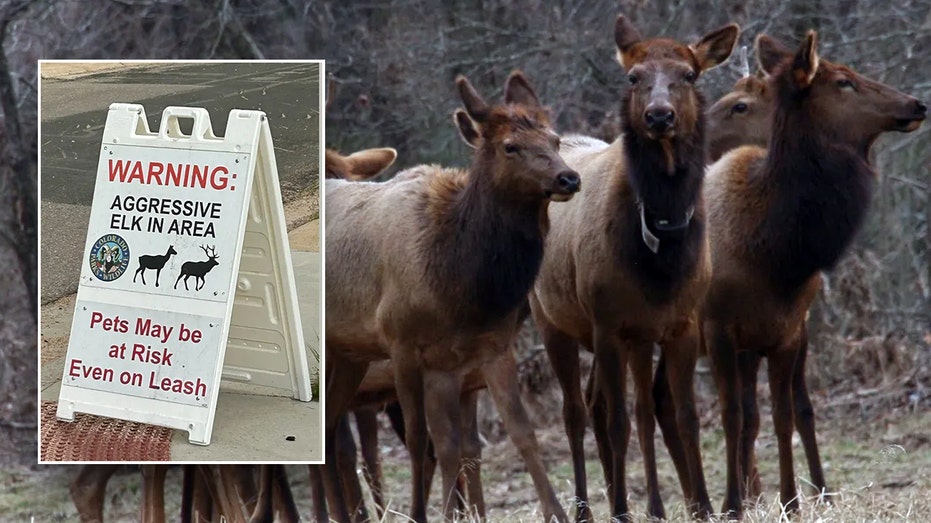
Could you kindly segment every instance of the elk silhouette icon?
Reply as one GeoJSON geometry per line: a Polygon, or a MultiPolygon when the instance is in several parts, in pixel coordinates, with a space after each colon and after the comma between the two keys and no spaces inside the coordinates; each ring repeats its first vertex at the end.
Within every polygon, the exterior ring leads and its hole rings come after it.
{"type": "Polygon", "coordinates": [[[145,270],[148,269],[152,269],[156,270],[156,279],[155,286],[159,287],[159,279],[160,273],[169,259],[171,255],[178,254],[170,244],[165,255],[141,255],[139,258],[139,266],[134,275],[133,281],[135,284],[136,276],[141,274],[142,280],[142,284],[147,285],[144,278],[145,270]]]}
{"type": "Polygon", "coordinates": [[[205,281],[204,276],[214,267],[218,265],[215,247],[199,246],[208,257],[208,260],[202,261],[189,261],[184,263],[181,268],[181,273],[176,281],[174,288],[176,289],[179,281],[184,277],[184,282],[185,290],[189,290],[187,283],[188,278],[193,275],[196,279],[195,284],[195,292],[204,287],[205,281]]]}

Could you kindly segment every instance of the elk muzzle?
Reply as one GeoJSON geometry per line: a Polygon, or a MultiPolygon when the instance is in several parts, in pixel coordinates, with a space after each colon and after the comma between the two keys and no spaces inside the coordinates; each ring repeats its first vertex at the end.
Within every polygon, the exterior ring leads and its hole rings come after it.
{"type": "Polygon", "coordinates": [[[644,113],[645,122],[649,130],[658,134],[665,134],[675,126],[675,111],[671,106],[664,104],[651,104],[644,113]]]}
{"type": "Polygon", "coordinates": [[[554,201],[567,201],[571,199],[574,194],[580,190],[581,185],[581,181],[577,172],[568,169],[557,174],[551,190],[547,191],[547,197],[554,201]]]}
{"type": "Polygon", "coordinates": [[[927,116],[928,108],[922,101],[915,99],[910,103],[908,108],[910,115],[905,118],[899,119],[897,123],[897,130],[905,132],[911,132],[918,129],[927,116]]]}

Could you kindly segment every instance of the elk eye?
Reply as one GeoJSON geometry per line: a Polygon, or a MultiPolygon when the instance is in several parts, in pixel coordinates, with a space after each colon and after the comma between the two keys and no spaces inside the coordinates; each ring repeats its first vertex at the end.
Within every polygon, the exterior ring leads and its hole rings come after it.
{"type": "Polygon", "coordinates": [[[518,151],[518,147],[515,145],[511,143],[506,143],[504,146],[504,150],[506,154],[511,155],[516,154],[518,151]]]}
{"type": "Polygon", "coordinates": [[[637,76],[633,74],[629,74],[627,78],[630,85],[632,85],[632,86],[637,84],[639,80],[637,76]]]}
{"type": "Polygon", "coordinates": [[[846,89],[853,89],[854,85],[852,81],[846,78],[843,78],[839,80],[838,79],[836,83],[839,88],[846,89]]]}
{"type": "Polygon", "coordinates": [[[733,113],[740,114],[747,112],[748,108],[747,104],[742,102],[739,102],[733,106],[732,111],[733,113]]]}
{"type": "Polygon", "coordinates": [[[685,75],[684,77],[686,81],[686,82],[691,83],[695,82],[696,78],[697,78],[695,72],[693,71],[688,71],[685,75]]]}

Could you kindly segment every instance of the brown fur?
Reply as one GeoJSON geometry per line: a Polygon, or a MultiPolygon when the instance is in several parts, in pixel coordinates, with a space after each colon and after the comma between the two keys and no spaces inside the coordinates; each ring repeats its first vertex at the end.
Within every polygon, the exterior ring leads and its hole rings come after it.
{"type": "Polygon", "coordinates": [[[664,511],[659,493],[653,444],[654,410],[651,392],[653,343],[662,345],[664,361],[663,379],[675,384],[676,413],[660,422],[666,442],[681,440],[676,463],[683,489],[695,512],[711,512],[702,472],[692,382],[699,345],[698,310],[710,279],[711,269],[700,190],[704,167],[704,148],[702,98],[693,85],[702,70],[726,60],[736,40],[738,29],[733,25],[710,33],[692,48],[669,39],[643,40],[623,15],[616,23],[615,39],[622,63],[633,81],[622,103],[623,136],[610,145],[583,138],[568,138],[561,152],[569,165],[581,172],[584,190],[567,205],[550,207],[550,229],[541,270],[530,303],[556,374],[564,391],[564,414],[574,465],[579,519],[589,519],[582,439],[586,413],[579,385],[578,343],[595,351],[595,366],[590,384],[595,430],[611,502],[611,517],[628,518],[624,464],[630,429],[624,404],[625,375],[628,362],[636,382],[636,414],[646,470],[649,515],[662,518],[664,511]],[[637,200],[643,201],[648,229],[659,238],[659,248],[654,254],[644,240],[637,200]],[[650,124],[649,111],[658,107],[674,113],[673,125],[666,129],[650,124]],[[683,225],[667,232],[657,228],[663,220],[683,225]],[[693,209],[691,220],[683,218],[693,209]]]}
{"type": "MultiPolygon", "coordinates": [[[[338,472],[330,464],[336,450],[330,443],[339,415],[345,412],[369,362],[389,358],[395,366],[397,391],[403,408],[412,465],[413,520],[425,521],[423,467],[426,444],[426,425],[429,421],[442,471],[445,514],[452,516],[453,505],[448,497],[456,484],[461,456],[459,443],[461,379],[470,369],[482,368],[507,424],[522,413],[515,384],[494,379],[494,362],[508,347],[516,331],[516,313],[533,280],[542,254],[543,234],[539,224],[540,209],[553,197],[567,198],[578,189],[578,178],[557,155],[558,139],[543,116],[537,98],[521,74],[515,73],[507,81],[504,106],[488,106],[464,78],[457,82],[468,115],[478,127],[480,138],[469,174],[439,169],[427,176],[415,176],[381,184],[327,181],[327,276],[326,280],[327,336],[327,462],[325,478],[328,494],[338,483],[338,472]]],[[[566,519],[543,470],[532,432],[520,435],[520,446],[533,476],[547,517],[566,519]]]]}
{"type": "Polygon", "coordinates": [[[745,488],[754,496],[760,487],[753,462],[753,444],[759,425],[755,394],[760,356],[767,356],[770,387],[773,397],[773,417],[779,448],[781,501],[791,512],[798,509],[791,451],[793,420],[805,447],[814,486],[824,492],[825,483],[816,444],[812,408],[804,382],[804,366],[807,349],[806,319],[809,308],[820,287],[820,271],[830,269],[847,247],[866,213],[875,174],[868,164],[868,148],[880,133],[893,130],[913,131],[925,117],[926,107],[916,100],[856,74],[850,69],[818,58],[815,34],[811,33],[795,53],[765,35],[758,38],[757,45],[762,68],[770,74],[769,86],[774,102],[769,148],[741,147],[726,154],[709,169],[705,187],[714,274],[703,312],[705,342],[714,363],[727,442],[727,490],[723,510],[738,516],[745,488]]]}

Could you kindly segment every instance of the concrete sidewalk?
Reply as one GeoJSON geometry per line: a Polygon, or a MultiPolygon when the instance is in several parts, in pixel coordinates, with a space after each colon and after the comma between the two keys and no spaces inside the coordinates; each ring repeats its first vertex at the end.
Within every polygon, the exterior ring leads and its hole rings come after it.
{"type": "MultiPolygon", "coordinates": [[[[171,461],[319,461],[323,457],[322,410],[318,401],[303,402],[292,399],[282,390],[222,381],[219,395],[211,444],[207,446],[189,444],[187,432],[175,430],[171,442],[171,461]]],[[[293,229],[289,235],[306,347],[314,376],[319,376],[314,352],[319,354],[320,282],[319,221],[315,220],[293,229]]],[[[57,401],[60,388],[74,307],[75,295],[71,294],[41,307],[41,400],[57,401]]]]}

